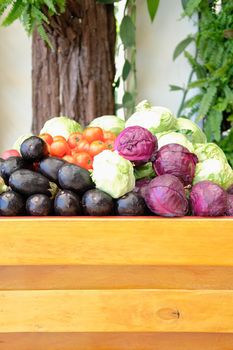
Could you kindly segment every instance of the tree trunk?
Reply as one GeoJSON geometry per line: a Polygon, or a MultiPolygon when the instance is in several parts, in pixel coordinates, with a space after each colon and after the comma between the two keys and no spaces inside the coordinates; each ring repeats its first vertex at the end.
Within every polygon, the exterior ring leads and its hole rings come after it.
{"type": "Polygon", "coordinates": [[[50,17],[50,23],[46,30],[53,46],[52,50],[46,45],[36,31],[33,35],[32,52],[32,79],[33,101],[33,123],[32,128],[33,132],[38,133],[45,121],[51,117],[62,115],[68,116],[78,121],[83,125],[87,124],[94,118],[101,115],[114,113],[114,106],[113,83],[115,72],[114,58],[115,44],[115,22],[113,5],[105,5],[97,4],[95,0],[67,0],[65,13],[59,16],[50,17]]]}

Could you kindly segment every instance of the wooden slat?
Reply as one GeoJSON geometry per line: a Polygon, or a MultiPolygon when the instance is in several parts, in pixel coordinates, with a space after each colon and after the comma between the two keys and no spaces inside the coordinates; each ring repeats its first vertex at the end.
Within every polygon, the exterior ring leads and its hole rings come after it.
{"type": "Polygon", "coordinates": [[[18,334],[10,333],[0,334],[0,350],[172,350],[229,350],[233,349],[233,334],[213,334],[171,333],[87,333],[24,333],[18,334]]]}
{"type": "Polygon", "coordinates": [[[233,289],[233,267],[212,267],[196,266],[192,267],[184,266],[90,266],[4,266],[0,267],[0,290],[54,290],[58,289],[62,290],[79,289],[219,289],[233,289]]]}
{"type": "Polygon", "coordinates": [[[233,291],[212,291],[158,290],[84,290],[80,291],[10,291],[0,292],[0,333],[17,332],[190,332],[233,333],[233,291]]]}
{"type": "Polygon", "coordinates": [[[225,218],[215,219],[201,219],[193,218],[177,219],[149,218],[124,219],[118,218],[109,219],[103,218],[82,218],[74,219],[68,218],[26,219],[0,219],[0,265],[113,265],[187,265],[196,266],[200,265],[233,266],[233,220],[225,218]]]}

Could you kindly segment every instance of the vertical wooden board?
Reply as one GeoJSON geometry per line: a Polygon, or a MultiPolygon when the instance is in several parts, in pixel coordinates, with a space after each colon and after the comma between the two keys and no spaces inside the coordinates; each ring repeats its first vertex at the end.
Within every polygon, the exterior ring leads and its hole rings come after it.
{"type": "Polygon", "coordinates": [[[172,350],[233,350],[233,334],[222,334],[178,333],[180,334],[172,333],[0,333],[0,350],[172,350]]]}
{"type": "Polygon", "coordinates": [[[0,332],[98,332],[192,332],[233,333],[233,291],[195,291],[173,290],[81,290],[77,291],[0,291],[0,332]]]}

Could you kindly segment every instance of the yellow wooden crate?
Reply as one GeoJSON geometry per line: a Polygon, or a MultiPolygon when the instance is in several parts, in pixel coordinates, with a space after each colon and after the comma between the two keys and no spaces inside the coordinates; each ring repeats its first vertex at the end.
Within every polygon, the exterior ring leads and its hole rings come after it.
{"type": "Polygon", "coordinates": [[[201,219],[188,217],[179,219],[148,218],[52,218],[38,219],[32,218],[0,219],[0,350],[154,350],[233,350],[233,219],[227,218],[201,219]]]}

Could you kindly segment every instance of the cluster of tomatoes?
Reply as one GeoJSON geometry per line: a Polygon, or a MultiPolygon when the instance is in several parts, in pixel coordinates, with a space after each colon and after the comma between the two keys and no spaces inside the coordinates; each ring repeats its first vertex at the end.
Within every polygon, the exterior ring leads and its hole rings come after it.
{"type": "Polygon", "coordinates": [[[88,127],[81,133],[79,132],[71,133],[67,141],[63,136],[57,136],[53,137],[49,134],[43,134],[39,135],[48,145],[49,154],[52,156],[62,158],[69,162],[77,165],[88,170],[92,169],[93,160],[94,156],[95,156],[104,150],[114,150],[114,141],[116,137],[115,134],[109,131],[105,131],[98,127],[88,127]]]}

